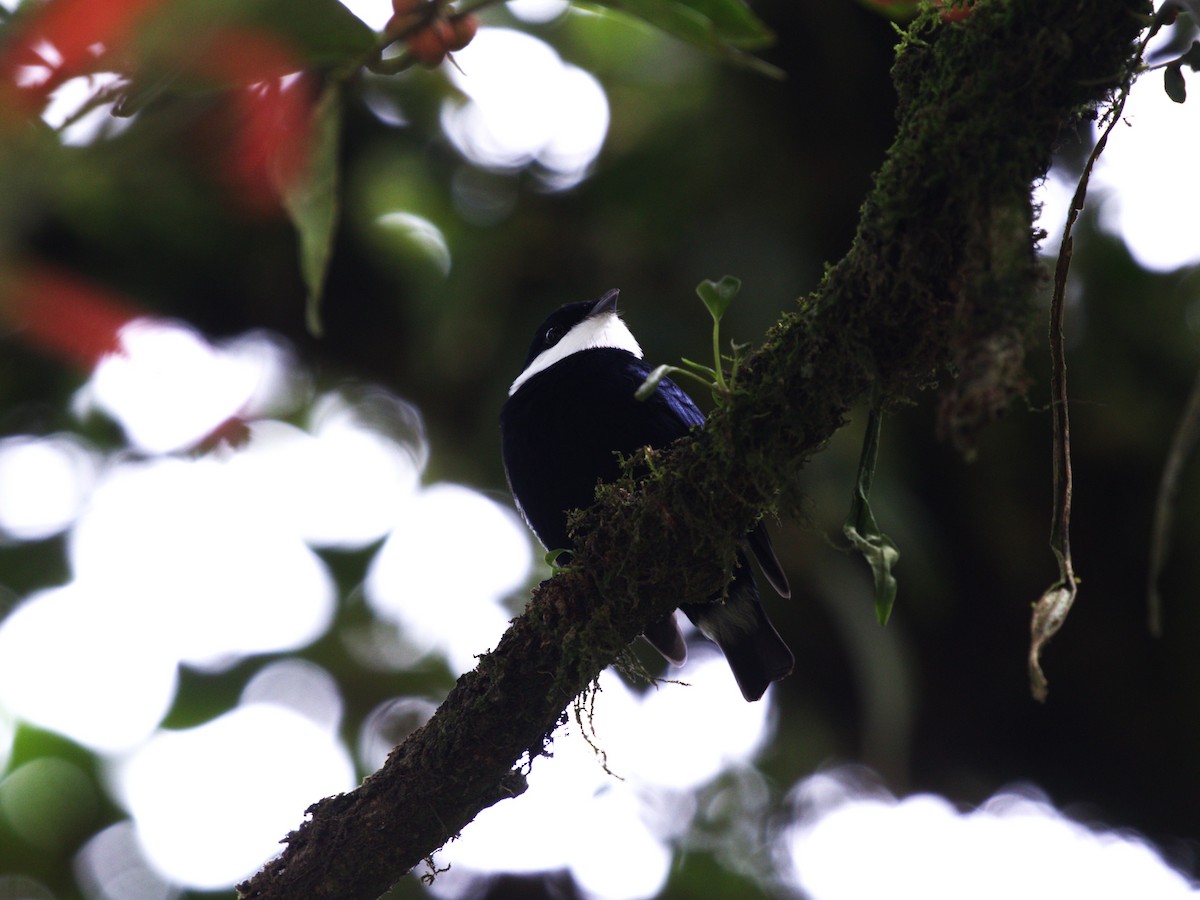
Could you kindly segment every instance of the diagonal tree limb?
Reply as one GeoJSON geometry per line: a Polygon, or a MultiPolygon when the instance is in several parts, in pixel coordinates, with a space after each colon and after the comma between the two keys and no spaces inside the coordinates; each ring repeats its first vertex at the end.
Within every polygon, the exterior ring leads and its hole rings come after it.
{"type": "Polygon", "coordinates": [[[892,397],[911,397],[966,359],[981,376],[958,400],[960,421],[1014,390],[1012,366],[988,365],[1001,346],[1030,331],[1033,293],[1041,278],[1033,246],[1029,185],[1046,170],[1056,138],[1126,78],[1143,7],[1137,0],[981,0],[963,24],[943,25],[931,14],[914,26],[897,56],[898,134],[862,211],[858,234],[847,256],[829,271],[819,288],[769,332],[763,348],[747,363],[733,403],[712,416],[704,431],[656,454],[652,476],[639,483],[631,474],[600,492],[597,505],[576,520],[577,551],[572,568],[543,584],[491,653],[460,679],[432,720],[393,751],[384,767],[353,792],[315,803],[306,822],[287,837],[285,852],[239,889],[244,898],[364,898],[377,896],[461,830],[481,809],[524,788],[519,767],[543,751],[565,708],[646,624],[682,602],[696,602],[721,589],[732,565],[736,534],[777,503],[789,511],[798,502],[794,474],[840,427],[852,407],[877,387],[892,397]]]}

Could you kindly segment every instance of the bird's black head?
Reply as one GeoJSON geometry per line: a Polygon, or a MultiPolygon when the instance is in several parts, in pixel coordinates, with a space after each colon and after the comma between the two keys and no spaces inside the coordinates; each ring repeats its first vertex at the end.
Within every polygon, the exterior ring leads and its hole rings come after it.
{"type": "Polygon", "coordinates": [[[642,354],[640,347],[617,313],[618,289],[611,289],[598,301],[585,301],[568,304],[555,311],[540,325],[532,341],[521,373],[510,388],[510,396],[529,378],[570,355],[584,350],[605,347],[624,350],[640,358],[642,354]]]}

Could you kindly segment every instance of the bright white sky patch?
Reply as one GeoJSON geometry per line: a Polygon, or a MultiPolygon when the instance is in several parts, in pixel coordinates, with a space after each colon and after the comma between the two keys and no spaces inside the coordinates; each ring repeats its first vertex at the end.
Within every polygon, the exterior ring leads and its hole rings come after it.
{"type": "Polygon", "coordinates": [[[365,586],[367,601],[380,616],[397,624],[406,640],[423,652],[440,651],[457,674],[475,667],[475,656],[495,646],[511,618],[500,602],[525,583],[531,569],[530,541],[525,527],[510,510],[465,487],[440,483],[416,494],[397,514],[396,525],[370,566],[365,586]]]}
{"type": "Polygon", "coordinates": [[[217,343],[214,347],[226,366],[247,373],[246,377],[253,382],[253,388],[241,412],[246,418],[255,418],[288,415],[312,399],[311,377],[300,365],[291,347],[279,336],[265,331],[251,331],[217,343]]]}
{"type": "Polygon", "coordinates": [[[593,76],[583,70],[564,63],[550,45],[524,32],[500,28],[481,28],[473,42],[454,56],[462,72],[450,67],[448,75],[467,101],[447,101],[442,110],[442,127],[453,143],[471,161],[484,168],[514,169],[538,162],[549,172],[548,186],[561,189],[580,181],[600,150],[608,128],[609,110],[605,93],[593,76]]]}
{"type": "MultiPolygon", "coordinates": [[[[1135,84],[1122,115],[1098,161],[1090,181],[1085,212],[1099,213],[1099,222],[1106,231],[1122,238],[1136,261],[1145,269],[1167,271],[1200,263],[1200,238],[1192,223],[1192,213],[1200,202],[1200,184],[1188,155],[1200,140],[1200,120],[1195,107],[1200,78],[1185,67],[1185,79],[1192,95],[1187,104],[1175,104],[1164,91],[1162,70],[1144,73],[1135,84]]],[[[1035,192],[1035,200],[1045,204],[1039,225],[1051,235],[1039,248],[1048,255],[1057,255],[1070,199],[1078,180],[1055,169],[1035,192]]],[[[1166,47],[1173,29],[1165,29],[1148,49],[1147,58],[1153,62],[1163,61],[1160,50],[1166,47]]],[[[1099,138],[1100,128],[1093,126],[1092,140],[1099,138]]]]}
{"type": "Polygon", "coordinates": [[[268,373],[262,361],[246,354],[226,354],[192,330],[179,324],[142,319],[125,326],[120,333],[121,352],[106,356],[96,367],[90,387],[90,400],[120,423],[132,445],[148,453],[166,453],[193,446],[229,418],[244,413],[268,373]]]}
{"type": "Polygon", "coordinates": [[[54,90],[41,117],[52,129],[60,130],[61,141],[66,145],[84,146],[103,138],[108,138],[118,135],[132,124],[134,116],[119,117],[112,115],[116,100],[98,104],[84,112],[85,105],[100,93],[121,83],[123,77],[113,72],[102,72],[68,79],[54,90]]]}
{"type": "Polygon", "coordinates": [[[119,602],[119,595],[109,595],[84,584],[75,583],[33,595],[0,623],[0,705],[19,718],[63,734],[84,745],[102,752],[116,752],[133,746],[148,736],[165,714],[175,693],[176,659],[132,608],[119,602]]]}
{"type": "MultiPolygon", "coordinates": [[[[444,65],[442,71],[466,97],[465,101],[447,101],[442,108],[442,129],[463,155],[480,167],[513,171],[537,162],[544,186],[552,190],[564,190],[582,181],[603,145],[610,117],[606,94],[594,76],[580,68],[564,64],[554,49],[534,36],[514,29],[482,27],[469,45],[453,54],[455,65],[444,65]]],[[[570,7],[566,0],[511,0],[509,10],[518,20],[542,24],[564,15],[570,7]]],[[[375,31],[381,31],[393,13],[387,0],[342,0],[343,4],[375,31]]],[[[426,252],[434,253],[444,269],[448,269],[448,256],[439,246],[440,231],[414,216],[415,222],[392,221],[406,228],[416,226],[412,236],[423,239],[426,252]]],[[[403,116],[375,102],[385,121],[402,122],[403,116]]]]}
{"type": "Polygon", "coordinates": [[[769,735],[770,702],[747,703],[741,695],[722,655],[714,648],[693,646],[688,664],[681,669],[670,668],[665,675],[687,685],[662,684],[640,697],[631,693],[618,679],[602,682],[605,691],[598,700],[598,707],[607,713],[610,699],[616,716],[597,718],[596,735],[608,754],[610,767],[627,778],[658,788],[689,791],[707,783],[731,766],[741,764],[752,758],[769,735]]]}
{"type": "Polygon", "coordinates": [[[383,766],[391,750],[405,739],[411,733],[428,722],[437,709],[437,703],[420,697],[407,696],[389,699],[377,705],[365,718],[360,729],[356,749],[360,766],[367,771],[375,771],[383,766]]]}
{"type": "Polygon", "coordinates": [[[810,776],[795,789],[799,819],[786,833],[780,845],[794,867],[795,882],[814,900],[855,900],[882,896],[895,900],[1010,900],[1061,900],[1068,897],[1092,900],[1127,900],[1134,897],[1161,900],[1193,900],[1200,895],[1148,845],[1123,833],[1094,831],[1066,818],[1040,797],[1016,793],[999,793],[977,810],[961,813],[942,797],[920,794],[899,800],[879,788],[863,789],[853,769],[810,776]]]}
{"type": "Polygon", "coordinates": [[[323,395],[314,406],[307,431],[277,420],[252,423],[248,445],[227,458],[232,479],[263,511],[276,517],[278,528],[291,532],[315,547],[361,548],[383,537],[391,528],[398,510],[417,487],[428,453],[420,416],[412,406],[379,392],[353,398],[338,394],[323,395]]]}
{"type": "Polygon", "coordinates": [[[86,897],[96,900],[176,900],[181,892],[151,868],[137,842],[136,829],[132,821],[126,820],[112,825],[95,835],[81,848],[74,861],[76,878],[84,888],[86,897]]]}
{"type": "Polygon", "coordinates": [[[600,897],[623,898],[651,897],[659,892],[668,875],[671,853],[665,842],[648,828],[639,800],[631,787],[604,773],[599,759],[574,728],[570,733],[562,732],[555,738],[553,758],[537,760],[529,776],[529,789],[522,796],[502,802],[486,810],[464,829],[462,835],[435,856],[439,867],[450,863],[450,871],[434,881],[435,893],[448,899],[477,895],[473,890],[480,876],[490,873],[531,873],[570,869],[576,880],[600,897]]]}
{"type": "MultiPolygon", "coordinates": [[[[506,6],[513,16],[523,21],[536,24],[548,22],[564,14],[569,8],[568,0],[508,0],[506,6]]],[[[342,4],[374,30],[381,31],[393,14],[393,8],[389,0],[341,0],[342,4]]]]}
{"type": "Polygon", "coordinates": [[[574,853],[571,862],[571,875],[588,897],[600,900],[621,900],[658,895],[667,881],[673,854],[672,848],[657,835],[645,821],[638,798],[629,790],[607,790],[595,796],[588,805],[588,816],[582,821],[578,837],[581,848],[591,848],[588,852],[574,853]]]}
{"type": "Polygon", "coordinates": [[[387,22],[393,14],[393,8],[389,0],[341,0],[342,4],[346,7],[371,28],[376,31],[382,31],[387,22]]]}
{"type": "Polygon", "coordinates": [[[1043,182],[1035,186],[1033,197],[1034,203],[1040,206],[1039,211],[1035,205],[1036,225],[1047,232],[1047,237],[1040,242],[1039,251],[1045,255],[1056,256],[1059,252],[1069,206],[1077,184],[1062,169],[1055,167],[1048,172],[1043,182]]]}
{"type": "Polygon", "coordinates": [[[349,755],[330,730],[289,709],[280,706],[257,703],[243,706],[195,729],[160,733],[115,770],[116,790],[133,815],[142,848],[155,868],[177,883],[205,890],[224,889],[253,873],[267,859],[280,853],[279,838],[298,825],[307,806],[317,798],[352,789],[357,781],[349,755]]]}
{"type": "MultiPolygon", "coordinates": [[[[1200,142],[1200,116],[1195,108],[1196,96],[1183,105],[1172,102],[1163,89],[1163,73],[1154,71],[1138,79],[1126,105],[1122,123],[1116,126],[1098,163],[1088,192],[1092,203],[1100,197],[1100,223],[1109,231],[1123,237],[1132,255],[1144,268],[1166,271],[1200,262],[1200,233],[1195,226],[1195,210],[1200,207],[1200,179],[1188,159],[1200,142]]],[[[1200,77],[1184,69],[1191,94],[1200,95],[1200,77]]]]}
{"type": "Polygon", "coordinates": [[[568,0],[508,0],[506,6],[513,16],[523,21],[538,24],[548,22],[564,14],[569,8],[568,0]]]}
{"type": "Polygon", "coordinates": [[[239,703],[244,706],[259,704],[275,704],[299,713],[331,733],[335,732],[341,721],[343,709],[341,693],[332,675],[314,663],[299,659],[285,659],[267,665],[250,679],[243,689],[239,703]]]}
{"type": "Polygon", "coordinates": [[[13,740],[15,736],[16,724],[11,714],[4,708],[4,704],[0,701],[0,772],[6,770],[11,756],[13,740]]]}
{"type": "Polygon", "coordinates": [[[557,107],[554,111],[558,124],[550,139],[537,153],[537,160],[549,172],[543,179],[551,189],[567,189],[582,179],[602,148],[608,129],[610,114],[605,92],[594,76],[581,68],[565,65],[562,70],[557,107]]]}
{"type": "Polygon", "coordinates": [[[567,867],[589,896],[609,898],[653,897],[666,881],[672,854],[669,842],[685,830],[693,809],[684,792],[700,787],[731,768],[747,765],[767,737],[770,700],[747,705],[719,654],[698,651],[684,668],[669,673],[688,684],[665,684],[642,695],[634,692],[609,670],[600,675],[601,693],[596,697],[593,742],[606,752],[608,766],[624,781],[606,773],[596,753],[573,724],[556,734],[552,758],[535,760],[526,794],[487,809],[438,855],[439,864],[452,863],[451,871],[434,882],[435,892],[447,898],[467,894],[481,873],[551,871],[567,867]]]}
{"type": "Polygon", "coordinates": [[[75,520],[96,477],[100,458],[75,437],[63,434],[42,438],[23,436],[0,439],[0,532],[18,540],[39,540],[61,532],[75,520]]]}
{"type": "Polygon", "coordinates": [[[94,492],[91,503],[71,534],[70,559],[78,580],[102,589],[110,604],[116,596],[134,607],[130,620],[147,640],[184,661],[203,666],[227,664],[246,654],[296,649],[322,635],[333,615],[334,585],[326,568],[295,531],[281,528],[278,515],[239,479],[229,477],[229,467],[211,455],[197,459],[163,458],[117,466],[94,492]]]}

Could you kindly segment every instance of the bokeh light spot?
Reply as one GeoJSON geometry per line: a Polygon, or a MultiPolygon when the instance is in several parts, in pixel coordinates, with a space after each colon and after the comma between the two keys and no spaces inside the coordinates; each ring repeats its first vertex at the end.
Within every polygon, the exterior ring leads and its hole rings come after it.
{"type": "Polygon", "coordinates": [[[1089,189],[1091,197],[1100,198],[1100,223],[1111,233],[1121,236],[1140,266],[1157,271],[1168,271],[1200,262],[1200,244],[1190,215],[1200,204],[1200,179],[1173,149],[1200,146],[1200,118],[1191,107],[1173,103],[1163,90],[1161,73],[1150,73],[1137,81],[1126,104],[1122,123],[1115,130],[1098,162],[1089,189]]]}
{"type": "Polygon", "coordinates": [[[455,56],[461,70],[451,69],[448,75],[467,100],[449,100],[442,107],[442,127],[452,142],[467,159],[484,168],[517,169],[535,162],[543,167],[547,187],[564,190],[581,180],[600,151],[609,125],[609,109],[605,92],[592,75],[576,67],[565,64],[548,44],[523,32],[500,28],[481,28],[474,41],[455,56]]]}
{"type": "Polygon", "coordinates": [[[91,399],[122,426],[130,442],[148,453],[165,453],[192,446],[246,406],[258,388],[260,373],[240,360],[222,354],[191,329],[171,323],[140,319],[125,326],[120,333],[120,351],[102,359],[94,372],[91,387],[91,399]]]}
{"type": "Polygon", "coordinates": [[[1076,182],[1062,168],[1054,167],[1048,172],[1043,180],[1034,186],[1033,199],[1035,205],[1036,225],[1046,231],[1046,236],[1039,244],[1039,252],[1045,255],[1054,256],[1058,254],[1071,200],[1076,188],[1076,182]]]}
{"type": "Polygon", "coordinates": [[[439,484],[417,493],[407,506],[369,568],[365,587],[367,600],[380,616],[399,625],[405,639],[426,652],[442,652],[456,673],[474,668],[474,656],[494,646],[507,625],[509,615],[500,602],[524,583],[532,567],[528,533],[513,513],[473,490],[457,485],[439,484]]]}
{"type": "Polygon", "coordinates": [[[79,582],[31,595],[0,624],[0,704],[18,718],[65,735],[99,752],[118,752],[144,741],[165,714],[176,691],[176,660],[167,648],[162,647],[134,609],[79,582]]]}
{"type": "MultiPolygon", "coordinates": [[[[685,682],[686,686],[665,684],[649,691],[637,704],[635,718],[612,736],[598,731],[608,751],[612,765],[620,769],[626,757],[636,779],[665,789],[692,790],[716,778],[724,769],[752,758],[769,736],[772,706],[769,702],[745,703],[722,655],[710,645],[693,648],[687,666],[669,671],[669,677],[685,682]]],[[[606,687],[605,700],[622,685],[606,687]]]]}
{"type": "Polygon", "coordinates": [[[317,798],[351,789],[356,782],[349,754],[332,733],[305,716],[276,705],[254,704],[239,707],[197,728],[158,734],[113,771],[118,793],[133,815],[140,843],[154,867],[174,882],[201,889],[225,889],[255,871],[263,862],[279,852],[279,839],[302,820],[304,809],[317,798]]]}
{"type": "Polygon", "coordinates": [[[393,13],[392,4],[387,0],[341,0],[342,5],[346,7],[373,30],[381,32],[393,13]]]}
{"type": "Polygon", "coordinates": [[[454,842],[438,853],[439,864],[452,863],[450,872],[439,878],[441,897],[476,896],[479,879],[495,872],[528,873],[569,869],[587,896],[615,898],[651,897],[665,884],[671,857],[670,843],[686,830],[695,807],[686,794],[725,773],[748,765],[768,735],[771,701],[745,704],[720,654],[697,649],[688,665],[671,673],[687,684],[664,684],[639,696],[608,669],[599,678],[600,692],[588,710],[590,737],[579,734],[575,726],[556,733],[552,758],[537,761],[529,774],[527,793],[483,811],[454,842]]]}
{"type": "Polygon", "coordinates": [[[397,511],[416,488],[427,457],[427,446],[419,414],[410,405],[377,391],[373,395],[351,398],[338,394],[324,395],[314,405],[307,431],[285,422],[267,420],[251,424],[249,444],[228,459],[230,474],[246,497],[253,497],[264,514],[274,517],[278,528],[294,534],[314,547],[361,548],[383,537],[392,526],[397,511]]]}
{"type": "Polygon", "coordinates": [[[196,459],[161,458],[118,466],[93,493],[92,501],[70,536],[71,564],[79,580],[104,586],[135,609],[134,618],[146,639],[183,661],[202,666],[223,666],[246,654],[294,649],[320,637],[332,618],[335,596],[333,582],[323,563],[292,529],[280,528],[278,513],[238,479],[230,478],[227,463],[213,456],[196,459]]]}
{"type": "Polygon", "coordinates": [[[390,751],[414,731],[425,724],[433,715],[437,708],[437,703],[418,697],[401,697],[388,700],[376,706],[365,718],[359,734],[358,749],[358,759],[364,770],[373,771],[382,767],[390,751]]]}
{"type": "Polygon", "coordinates": [[[588,897],[600,900],[622,900],[657,896],[666,883],[672,858],[672,850],[645,822],[638,799],[629,791],[607,790],[596,796],[590,804],[579,838],[583,847],[603,848],[602,852],[579,853],[573,857],[571,867],[572,877],[588,897]]]}
{"type": "Polygon", "coordinates": [[[430,263],[445,277],[449,274],[452,262],[449,246],[442,231],[429,220],[408,211],[395,211],[379,216],[378,225],[390,232],[417,254],[423,257],[430,263]]]}
{"type": "Polygon", "coordinates": [[[505,172],[494,172],[463,165],[456,170],[451,183],[451,194],[455,208],[465,221],[477,226],[486,227],[496,225],[510,216],[517,206],[517,180],[505,172]]]}
{"type": "Polygon", "coordinates": [[[1125,900],[1132,897],[1178,900],[1200,896],[1181,875],[1171,869],[1153,849],[1135,837],[1090,829],[1065,817],[1033,790],[1000,792],[976,810],[961,812],[943,797],[925,794],[898,799],[877,785],[862,784],[862,770],[849,768],[810,776],[796,788],[797,822],[786,831],[781,847],[791,862],[796,883],[812,900],[857,900],[864,897],[919,898],[926,900],[1021,897],[1027,900],[1058,900],[1065,897],[1086,897],[1090,900],[1125,900]]]}
{"type": "Polygon", "coordinates": [[[295,711],[332,733],[338,728],[343,712],[342,696],[336,682],[330,673],[314,663],[300,659],[286,659],[267,665],[250,679],[244,687],[239,701],[241,705],[274,704],[295,711]]]}
{"type": "Polygon", "coordinates": [[[0,439],[0,534],[19,540],[38,540],[52,536],[64,530],[76,519],[97,476],[100,458],[77,438],[61,433],[42,439],[24,436],[0,439]]]}
{"type": "Polygon", "coordinates": [[[91,780],[78,766],[64,759],[53,757],[40,757],[27,762],[0,780],[0,812],[11,830],[31,845],[45,851],[59,852],[85,833],[99,809],[98,798],[91,780]]]}
{"type": "Polygon", "coordinates": [[[136,829],[132,821],[126,820],[112,825],[91,837],[75,856],[74,867],[77,879],[90,900],[172,900],[183,893],[151,868],[137,841],[136,829]]]}
{"type": "Polygon", "coordinates": [[[122,76],[111,72],[101,72],[67,79],[51,93],[48,104],[42,113],[42,119],[52,128],[58,130],[63,143],[72,146],[85,146],[101,139],[111,138],[125,131],[137,116],[113,116],[115,101],[93,103],[93,98],[122,82],[122,76]]]}
{"type": "Polygon", "coordinates": [[[507,0],[506,6],[513,16],[523,21],[535,24],[542,24],[553,20],[566,13],[570,6],[568,0],[507,0]]]}

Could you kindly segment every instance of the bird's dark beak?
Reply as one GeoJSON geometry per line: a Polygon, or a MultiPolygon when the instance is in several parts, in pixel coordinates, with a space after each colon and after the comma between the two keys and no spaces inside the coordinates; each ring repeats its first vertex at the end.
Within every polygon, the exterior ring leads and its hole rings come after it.
{"type": "Polygon", "coordinates": [[[589,313],[589,317],[594,317],[598,315],[609,313],[615,313],[617,309],[617,302],[619,294],[619,289],[614,288],[605,293],[601,299],[593,306],[589,313]]]}

